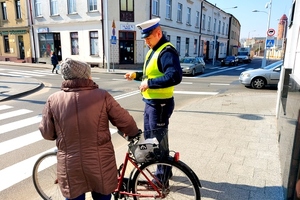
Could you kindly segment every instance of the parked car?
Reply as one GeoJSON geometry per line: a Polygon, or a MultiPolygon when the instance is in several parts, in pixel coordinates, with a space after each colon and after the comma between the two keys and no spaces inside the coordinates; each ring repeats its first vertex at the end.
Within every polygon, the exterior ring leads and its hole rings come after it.
{"type": "Polygon", "coordinates": [[[194,76],[195,75],[198,73],[204,73],[205,69],[205,63],[202,57],[184,57],[184,58],[180,60],[180,64],[183,72],[183,74],[190,74],[194,76]]]}
{"type": "Polygon", "coordinates": [[[221,60],[221,66],[225,66],[226,65],[231,66],[229,65],[234,66],[238,65],[238,58],[235,56],[226,56],[225,58],[221,60]]]}
{"type": "Polygon", "coordinates": [[[259,89],[263,88],[267,85],[277,85],[279,81],[280,76],[281,68],[283,64],[283,60],[281,60],[271,64],[266,66],[267,67],[251,70],[245,71],[240,74],[239,79],[240,83],[245,85],[246,86],[251,86],[252,88],[259,89]]]}

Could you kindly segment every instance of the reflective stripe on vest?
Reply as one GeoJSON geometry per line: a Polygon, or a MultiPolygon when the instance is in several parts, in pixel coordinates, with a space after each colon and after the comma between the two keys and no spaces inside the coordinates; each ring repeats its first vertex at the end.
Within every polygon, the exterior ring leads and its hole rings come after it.
{"type": "MultiPolygon", "coordinates": [[[[160,77],[164,75],[163,73],[159,71],[158,66],[158,57],[161,51],[167,46],[173,46],[169,41],[158,48],[153,54],[147,66],[145,61],[143,71],[144,76],[143,80],[147,79],[151,79],[160,77]]],[[[165,99],[172,98],[173,96],[174,86],[170,86],[172,87],[162,88],[152,89],[148,88],[146,91],[142,92],[143,97],[146,99],[165,99]]],[[[145,60],[147,61],[153,50],[151,49],[150,49],[147,54],[145,60]]]]}

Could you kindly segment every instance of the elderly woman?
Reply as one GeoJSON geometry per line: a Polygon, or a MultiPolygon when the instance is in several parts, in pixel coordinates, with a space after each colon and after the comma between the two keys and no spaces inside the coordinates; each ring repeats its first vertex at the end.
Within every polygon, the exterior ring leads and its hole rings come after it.
{"type": "Polygon", "coordinates": [[[91,78],[91,67],[86,63],[70,59],[67,59],[61,63],[61,73],[64,80],[61,86],[61,90],[49,96],[43,111],[43,116],[39,128],[43,137],[47,140],[56,140],[56,144],[58,149],[57,158],[58,162],[57,171],[58,181],[63,195],[68,199],[73,199],[78,200],[85,199],[85,193],[91,191],[94,200],[110,200],[111,194],[117,186],[117,169],[114,150],[109,129],[109,122],[125,133],[129,136],[135,136],[138,132],[137,126],[132,116],[123,108],[118,103],[107,91],[98,88],[98,86],[91,78]]]}

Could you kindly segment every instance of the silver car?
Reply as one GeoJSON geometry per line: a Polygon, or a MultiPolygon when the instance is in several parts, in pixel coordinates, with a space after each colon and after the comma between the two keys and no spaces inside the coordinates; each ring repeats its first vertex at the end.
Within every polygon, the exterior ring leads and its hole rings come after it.
{"type": "Polygon", "coordinates": [[[265,87],[265,85],[277,85],[279,81],[281,69],[283,62],[282,60],[275,62],[263,68],[245,71],[240,74],[239,79],[240,83],[245,85],[246,86],[251,86],[251,87],[256,89],[260,89],[265,87]]]}
{"type": "Polygon", "coordinates": [[[204,73],[205,69],[205,63],[202,57],[184,57],[184,58],[180,60],[180,64],[183,72],[183,74],[190,74],[194,76],[195,75],[198,73],[204,73]]]}

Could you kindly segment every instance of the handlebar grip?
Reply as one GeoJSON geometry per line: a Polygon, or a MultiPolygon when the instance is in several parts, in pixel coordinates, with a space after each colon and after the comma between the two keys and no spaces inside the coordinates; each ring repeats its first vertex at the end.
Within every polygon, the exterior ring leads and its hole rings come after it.
{"type": "Polygon", "coordinates": [[[120,136],[121,136],[128,141],[130,141],[137,137],[138,137],[142,134],[142,130],[140,129],[139,129],[137,134],[134,136],[128,136],[119,130],[117,131],[120,136]]]}

